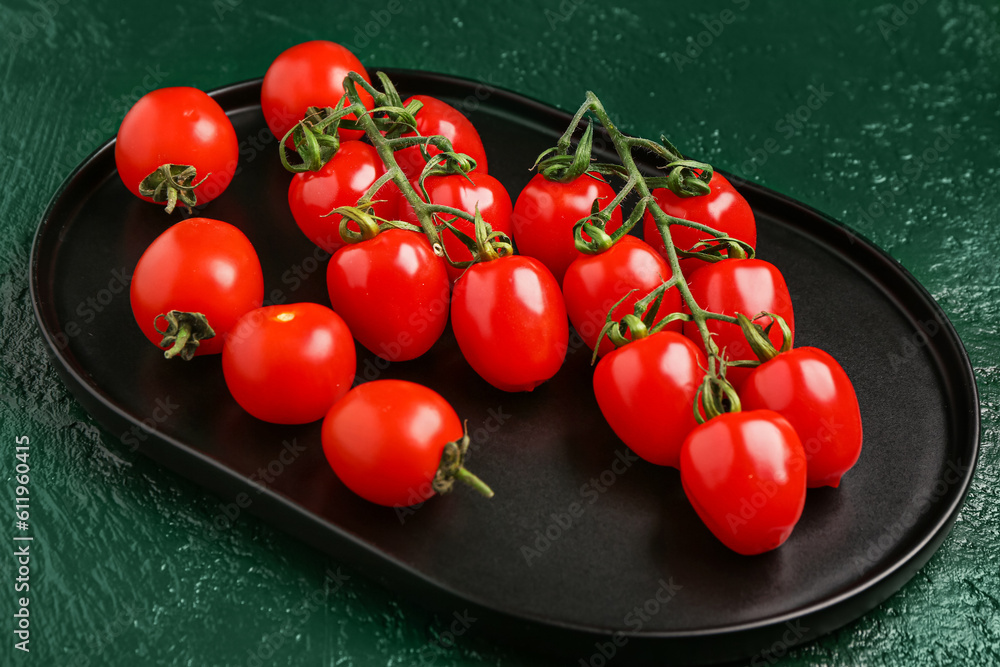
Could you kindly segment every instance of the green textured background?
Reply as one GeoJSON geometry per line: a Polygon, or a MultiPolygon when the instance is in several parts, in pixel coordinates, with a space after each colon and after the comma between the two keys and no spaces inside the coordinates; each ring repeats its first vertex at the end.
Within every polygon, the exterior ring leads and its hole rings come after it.
{"type": "Polygon", "coordinates": [[[649,2],[599,3],[590,0],[420,3],[382,3],[280,3],[233,0],[175,5],[97,3],[93,0],[5,1],[0,4],[0,309],[2,316],[0,390],[0,496],[12,498],[14,436],[32,438],[32,653],[13,651],[13,562],[4,546],[0,574],[0,664],[73,665],[536,665],[542,659],[469,635],[448,641],[449,618],[437,618],[343,567],[340,586],[325,577],[338,563],[248,516],[214,542],[202,530],[218,513],[221,500],[130,451],[89,419],[57,377],[34,325],[28,291],[28,255],[33,232],[48,200],[74,166],[114,133],[128,106],[149,86],[192,85],[205,89],[260,76],[280,50],[306,39],[327,38],[351,47],[366,64],[438,71],[486,81],[571,110],[594,88],[627,131],[655,137],[665,132],[686,152],[796,198],[840,219],[888,251],[925,285],[951,317],[971,356],[982,398],[982,456],[972,491],[951,535],[925,568],[902,590],[867,616],[831,635],[791,650],[783,665],[1000,665],[1000,503],[998,454],[1000,382],[1000,233],[999,8],[995,2],[809,3],[749,0],[709,4],[649,2]],[[822,105],[805,113],[812,86],[831,94],[822,105]],[[369,25],[373,39],[361,36],[374,11],[389,22],[369,25]],[[731,24],[716,22],[724,8],[733,12],[731,24]],[[785,116],[798,112],[805,121],[793,126],[785,116]]]}

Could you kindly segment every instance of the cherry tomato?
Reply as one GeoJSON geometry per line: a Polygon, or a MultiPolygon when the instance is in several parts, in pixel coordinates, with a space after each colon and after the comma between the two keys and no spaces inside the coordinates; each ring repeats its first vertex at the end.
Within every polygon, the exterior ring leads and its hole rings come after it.
{"type": "Polygon", "coordinates": [[[447,325],[450,286],[444,265],[434,253],[425,234],[389,228],[368,240],[343,247],[335,253],[328,264],[327,283],[331,302],[335,311],[343,317],[357,340],[370,351],[390,361],[404,361],[418,357],[431,348],[441,335],[447,325]]]}
{"type": "MultiPolygon", "coordinates": [[[[299,172],[292,177],[288,192],[289,207],[298,226],[309,239],[329,253],[333,253],[344,244],[339,232],[340,215],[326,215],[340,206],[354,206],[358,200],[378,178],[386,172],[376,150],[371,145],[356,141],[344,141],[333,157],[317,172],[299,172]]],[[[395,196],[388,194],[391,183],[387,183],[376,194],[373,200],[380,201],[372,209],[375,215],[389,219],[395,218],[395,196]]]]}
{"type": "MultiPolygon", "coordinates": [[[[344,46],[326,40],[314,40],[295,45],[281,53],[271,64],[265,74],[261,90],[261,106],[268,127],[279,140],[305,116],[309,106],[321,108],[332,107],[336,108],[345,91],[343,83],[349,72],[354,71],[361,75],[364,80],[370,83],[370,79],[364,67],[354,54],[344,46]]],[[[341,129],[338,134],[342,140],[354,140],[364,136],[362,131],[341,129]]],[[[359,96],[367,109],[373,108],[373,98],[358,85],[359,96]]],[[[356,119],[353,113],[346,118],[356,119]]]]}
{"type": "Polygon", "coordinates": [[[357,386],[332,407],[323,422],[322,439],[324,453],[335,474],[352,491],[369,501],[386,506],[403,507],[421,503],[435,494],[432,483],[441,464],[442,453],[448,443],[461,440],[464,432],[462,423],[451,405],[433,390],[415,383],[399,380],[377,380],[357,386]]]}
{"type": "MultiPolygon", "coordinates": [[[[633,312],[635,303],[671,277],[671,272],[665,261],[647,244],[636,237],[624,236],[609,249],[597,255],[580,254],[567,269],[563,282],[563,293],[570,321],[586,344],[593,350],[609,312],[619,300],[631,293],[613,312],[612,319],[619,320],[625,315],[633,312]]],[[[668,314],[681,310],[681,295],[675,287],[667,290],[658,311],[658,321],[668,314]]],[[[606,338],[601,341],[598,355],[602,356],[614,349],[613,343],[606,338]]],[[[681,323],[666,325],[668,330],[681,331],[681,323]]]]}
{"type": "Polygon", "coordinates": [[[530,391],[556,373],[562,365],[568,346],[568,325],[565,307],[558,285],[548,269],[534,258],[512,255],[489,261],[474,263],[455,283],[452,294],[451,317],[454,333],[463,355],[475,371],[493,386],[505,391],[530,391]]]}
{"type": "MultiPolygon", "coordinates": [[[[681,198],[668,189],[655,189],[652,193],[657,203],[668,215],[704,224],[737,239],[756,247],[756,226],[753,211],[741,194],[720,173],[714,172],[710,184],[711,193],[701,196],[681,198]]],[[[699,241],[712,236],[689,227],[676,224],[670,227],[671,238],[675,246],[683,250],[689,250],[699,241]]],[[[663,256],[667,256],[663,240],[649,211],[644,214],[643,238],[663,256]]],[[[681,271],[687,275],[706,264],[701,260],[694,258],[680,258],[681,271]]]]}
{"type": "Polygon", "coordinates": [[[203,91],[189,87],[170,87],[152,91],[140,98],[124,117],[118,132],[115,147],[115,159],[118,172],[124,184],[133,194],[147,201],[161,203],[165,200],[140,193],[140,183],[165,164],[194,167],[195,173],[185,184],[199,184],[192,192],[199,205],[207,203],[221,194],[229,185],[237,167],[239,150],[235,131],[231,122],[218,103],[203,91]]]}
{"type": "MultiPolygon", "coordinates": [[[[582,175],[567,183],[548,180],[540,174],[536,174],[520,193],[514,206],[512,219],[514,232],[518,240],[518,249],[521,254],[535,257],[548,267],[560,284],[569,265],[582,254],[575,247],[573,228],[577,221],[590,215],[595,198],[605,205],[615,197],[615,192],[598,173],[582,175]]],[[[621,208],[615,208],[605,229],[609,234],[622,226],[621,208]]]]}
{"type": "Polygon", "coordinates": [[[206,218],[190,218],[174,224],[153,241],[140,258],[134,271],[130,288],[131,305],[135,319],[144,335],[153,343],[159,345],[163,337],[164,320],[161,316],[175,310],[187,313],[202,313],[215,333],[215,337],[205,339],[196,345],[195,355],[220,353],[227,334],[242,315],[262,305],[264,289],[263,276],[259,259],[251,243],[239,229],[225,222],[206,218]]]}
{"type": "MultiPolygon", "coordinates": [[[[784,317],[794,337],[795,324],[791,298],[782,274],[774,265],[760,259],[728,259],[715,263],[706,265],[689,275],[689,286],[695,302],[703,309],[731,316],[742,313],[751,319],[764,310],[784,317]]],[[[728,360],[745,359],[756,359],[740,327],[736,324],[709,319],[708,328],[714,335],[714,340],[728,360]]],[[[727,372],[727,379],[735,386],[739,386],[751,369],[732,367],[727,372]]],[[[694,322],[684,322],[683,333],[703,347],[702,339],[694,322]]],[[[777,349],[782,345],[782,332],[775,324],[768,337],[777,349]]],[[[772,321],[769,316],[754,321],[765,327],[772,321]]]]}
{"type": "Polygon", "coordinates": [[[730,549],[744,555],[756,555],[776,548],[787,540],[802,513],[806,492],[806,462],[802,445],[794,429],[784,417],[770,410],[757,410],[720,415],[695,428],[683,443],[680,456],[680,475],[685,494],[702,520],[714,535],[730,549]]]}
{"type": "MultiPolygon", "coordinates": [[[[485,149],[477,131],[467,117],[455,108],[436,98],[426,95],[415,95],[405,101],[404,106],[414,100],[422,102],[424,106],[416,113],[417,129],[421,136],[442,135],[451,141],[454,153],[463,153],[476,160],[476,172],[484,174],[489,173],[485,149]]],[[[418,178],[426,163],[418,146],[396,150],[395,157],[398,165],[409,178],[418,178]]],[[[437,147],[428,145],[427,149],[429,156],[441,153],[437,147]]],[[[401,136],[414,136],[413,132],[401,136]]]]}
{"type": "Polygon", "coordinates": [[[301,424],[315,421],[324,417],[332,405],[350,389],[356,371],[356,351],[350,331],[340,316],[327,307],[312,302],[267,306],[248,312],[237,323],[226,340],[222,355],[223,371],[226,383],[234,399],[251,415],[264,421],[282,424],[301,424]]]}
{"type": "Polygon", "coordinates": [[[852,384],[843,368],[825,351],[812,347],[802,347],[782,353],[753,370],[740,386],[739,393],[744,409],[769,409],[779,413],[790,422],[801,439],[808,462],[807,483],[809,487],[828,486],[837,487],[843,474],[855,464],[860,454],[863,436],[859,403],[852,384]]]}
{"type": "MultiPolygon", "coordinates": [[[[467,174],[468,178],[460,174],[427,177],[424,183],[432,203],[473,213],[477,205],[484,221],[490,225],[493,231],[500,231],[513,238],[514,234],[511,219],[512,207],[510,197],[503,185],[493,177],[475,170],[467,174]]],[[[444,230],[441,235],[445,248],[453,261],[470,261],[473,255],[452,231],[444,230]]],[[[397,214],[400,219],[413,224],[420,224],[412,206],[401,197],[397,214]]],[[[461,231],[474,239],[474,225],[466,220],[458,220],[452,223],[461,231]]],[[[453,282],[462,274],[462,270],[447,265],[448,273],[453,282]]],[[[419,187],[415,181],[413,187],[422,198],[419,187]]]]}
{"type": "Polygon", "coordinates": [[[698,425],[694,418],[693,405],[707,366],[705,355],[693,342],[675,331],[661,331],[629,343],[611,352],[597,364],[593,380],[595,396],[602,413],[618,437],[640,457],[654,464],[678,467],[681,447],[686,437],[698,425]]]}

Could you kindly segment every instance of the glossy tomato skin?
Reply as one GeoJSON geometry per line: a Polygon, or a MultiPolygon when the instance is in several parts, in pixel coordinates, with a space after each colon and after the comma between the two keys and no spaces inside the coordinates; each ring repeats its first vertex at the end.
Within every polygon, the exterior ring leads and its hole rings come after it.
{"type": "MultiPolygon", "coordinates": [[[[130,287],[131,306],[137,323],[145,336],[157,346],[163,337],[154,323],[158,316],[173,310],[203,313],[216,334],[213,338],[203,340],[195,351],[196,355],[215,354],[221,352],[227,334],[244,314],[260,306],[263,300],[264,287],[261,266],[257,255],[249,239],[236,227],[221,221],[205,218],[191,218],[175,223],[153,241],[140,258],[134,271],[130,287]]],[[[163,328],[162,317],[158,325],[163,328]]]]}
{"type": "Polygon", "coordinates": [[[465,358],[477,373],[496,388],[509,392],[530,391],[554,375],[562,365],[568,345],[568,325],[565,307],[558,285],[548,269],[534,258],[513,255],[494,260],[473,264],[454,285],[451,306],[451,320],[456,339],[465,358]]]}
{"type": "MultiPolygon", "coordinates": [[[[491,175],[471,171],[466,177],[460,174],[427,177],[424,183],[432,203],[462,210],[472,214],[477,206],[484,221],[490,225],[493,231],[501,231],[513,239],[514,233],[511,218],[512,206],[510,197],[503,185],[491,175]]],[[[444,230],[441,235],[445,248],[453,261],[470,261],[473,255],[452,231],[444,230]]],[[[398,215],[401,220],[415,224],[420,224],[412,206],[402,197],[399,202],[398,215]]],[[[471,222],[459,220],[452,224],[471,238],[475,238],[474,227],[471,222]]],[[[448,274],[453,282],[462,274],[462,270],[447,265],[448,274]]],[[[413,187],[422,198],[417,182],[413,182],[413,187]]]]}
{"type": "MultiPolygon", "coordinates": [[[[424,106],[416,113],[417,129],[422,136],[442,135],[451,141],[454,152],[465,154],[476,160],[475,172],[488,174],[488,164],[484,145],[477,131],[469,119],[457,109],[439,99],[426,95],[415,95],[404,101],[404,106],[415,100],[422,102],[424,106]]],[[[395,152],[396,162],[409,178],[418,178],[426,163],[419,147],[408,147],[395,152]]],[[[433,156],[441,152],[437,147],[428,145],[428,153],[433,156]]],[[[412,132],[401,136],[415,136],[412,132]]]]}
{"type": "MultiPolygon", "coordinates": [[[[708,264],[689,275],[689,285],[693,299],[701,308],[731,316],[742,313],[751,319],[764,310],[784,317],[794,337],[795,326],[792,302],[783,274],[771,263],[758,259],[728,259],[712,264],[708,264]]],[[[714,340],[728,360],[745,359],[756,359],[740,327],[732,323],[708,320],[708,330],[714,334],[714,340]]],[[[727,378],[734,386],[738,386],[749,374],[750,368],[729,368],[727,378]]],[[[694,322],[685,322],[682,332],[704,348],[702,339],[694,322]]],[[[776,324],[771,329],[769,338],[777,349],[782,345],[782,332],[776,324]]],[[[769,316],[754,321],[766,327],[772,320],[769,316]]]]}
{"type": "MultiPolygon", "coordinates": [[[[351,51],[342,45],[324,40],[312,40],[295,45],[281,53],[271,64],[265,74],[261,90],[261,106],[268,127],[278,140],[304,118],[310,105],[320,108],[336,107],[345,92],[343,82],[349,72],[354,71],[361,75],[364,80],[370,83],[370,79],[363,65],[351,51]]],[[[357,140],[365,134],[359,130],[340,129],[338,134],[342,140],[357,140]]],[[[367,109],[373,108],[373,98],[358,85],[359,96],[367,109]]]]}
{"type": "MultiPolygon", "coordinates": [[[[333,253],[344,244],[339,232],[340,216],[327,214],[340,206],[355,206],[358,200],[377,179],[385,173],[384,166],[373,146],[358,141],[344,141],[334,156],[318,172],[299,172],[292,177],[288,192],[288,203],[296,224],[309,239],[328,253],[333,253]]],[[[383,201],[374,205],[373,211],[375,215],[389,219],[395,218],[395,197],[386,194],[391,183],[381,188],[374,199],[383,201]]]]}
{"type": "MultiPolygon", "coordinates": [[[[569,265],[582,254],[575,247],[573,228],[577,221],[591,214],[593,201],[599,200],[601,206],[607,205],[615,196],[615,191],[598,173],[582,175],[567,183],[547,180],[542,174],[536,174],[520,193],[514,206],[512,221],[520,253],[537,258],[547,266],[560,284],[569,265]]],[[[622,226],[621,208],[615,208],[605,229],[609,234],[622,226]]]]}
{"type": "Polygon", "coordinates": [[[386,506],[405,507],[423,502],[435,494],[431,485],[439,467],[445,445],[463,438],[463,425],[451,405],[441,396],[425,386],[401,380],[377,380],[357,386],[332,407],[323,422],[322,439],[324,453],[335,474],[352,491],[371,502],[386,506]]]}
{"type": "Polygon", "coordinates": [[[756,555],[776,548],[787,540],[802,513],[806,492],[806,462],[802,445],[793,427],[780,415],[768,409],[722,414],[695,428],[683,443],[680,458],[680,474],[684,491],[700,518],[717,538],[732,550],[744,555],[756,555]]]}
{"type": "Polygon", "coordinates": [[[837,487],[844,473],[856,463],[861,452],[863,433],[859,403],[852,384],[843,368],[825,351],[812,347],[802,347],[782,353],[753,370],[740,386],[739,393],[744,409],[768,409],[779,413],[791,423],[801,439],[808,462],[807,483],[809,487],[830,486],[837,487]]]}
{"type": "Polygon", "coordinates": [[[291,304],[266,306],[249,312],[240,319],[225,342],[222,355],[223,371],[226,383],[234,399],[251,415],[264,421],[281,424],[304,424],[322,419],[333,404],[350,389],[356,371],[356,351],[351,333],[341,317],[325,306],[305,302],[291,304]]]}
{"type": "Polygon", "coordinates": [[[356,339],[370,351],[389,361],[406,361],[424,354],[440,337],[446,327],[449,309],[450,285],[445,268],[433,251],[425,234],[397,229],[389,229],[368,240],[343,247],[335,253],[328,264],[327,283],[332,306],[344,319],[356,339]]]}
{"type": "MultiPolygon", "coordinates": [[[[714,171],[708,195],[683,198],[664,188],[655,189],[652,193],[657,203],[668,215],[704,224],[723,232],[756,248],[757,236],[754,214],[749,204],[724,176],[714,171]]],[[[690,250],[694,244],[710,235],[692,228],[679,225],[671,225],[670,232],[674,245],[684,250],[690,250]]],[[[647,211],[644,216],[643,238],[663,256],[667,256],[664,244],[651,214],[647,211]]],[[[706,264],[702,260],[683,257],[680,261],[682,272],[687,275],[706,264]]]]}
{"type": "MultiPolygon", "coordinates": [[[[609,249],[597,255],[581,255],[568,267],[563,280],[563,294],[571,323],[590,349],[594,349],[608,313],[619,300],[629,295],[614,311],[612,318],[618,321],[625,315],[633,312],[635,303],[671,277],[671,272],[665,261],[643,241],[633,236],[624,236],[609,249]]],[[[666,291],[658,312],[657,322],[668,314],[681,311],[681,295],[675,287],[666,291]]],[[[613,344],[606,336],[601,342],[598,355],[603,356],[615,348],[613,344]]],[[[681,322],[667,324],[666,330],[681,331],[681,322]]]]}
{"type": "Polygon", "coordinates": [[[169,87],[155,90],[141,97],[127,113],[119,127],[115,147],[115,159],[118,172],[125,186],[139,198],[152,202],[152,198],[139,193],[139,183],[163,164],[194,166],[197,174],[194,183],[205,181],[193,190],[199,205],[207,203],[221,194],[229,185],[237,167],[239,153],[237,137],[231,121],[218,103],[203,91],[189,87],[169,87]]]}
{"type": "Polygon", "coordinates": [[[593,381],[595,396],[602,413],[618,437],[638,455],[649,462],[659,465],[679,467],[681,447],[686,437],[697,425],[694,417],[693,406],[698,388],[702,381],[707,363],[704,353],[691,341],[677,332],[662,331],[631,342],[609,353],[596,366],[593,381]]]}

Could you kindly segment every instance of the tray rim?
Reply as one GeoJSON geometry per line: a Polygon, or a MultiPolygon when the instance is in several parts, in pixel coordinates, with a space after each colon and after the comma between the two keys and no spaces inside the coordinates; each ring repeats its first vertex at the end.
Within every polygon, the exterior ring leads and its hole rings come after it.
{"type": "MultiPolygon", "coordinates": [[[[902,280],[942,327],[944,338],[962,363],[951,371],[965,381],[961,388],[949,387],[949,397],[962,388],[969,393],[970,407],[964,425],[969,434],[971,459],[953,501],[941,510],[934,525],[914,547],[873,576],[865,576],[844,592],[785,613],[731,625],[671,631],[635,631],[583,625],[499,608],[454,589],[391,557],[318,515],[305,510],[294,501],[268,488],[259,487],[217,460],[163,432],[148,428],[118,406],[104,390],[88,380],[75,356],[67,354],[69,347],[58,345],[49,329],[39,278],[42,246],[51,228],[62,228],[53,221],[65,193],[99,161],[112,159],[116,139],[113,135],[96,148],[65,178],[47,204],[33,236],[29,262],[29,290],[35,320],[60,376],[88,413],[109,433],[112,429],[88,406],[96,404],[124,423],[141,428],[150,435],[137,450],[177,474],[224,498],[218,489],[231,486],[243,491],[252,490],[268,502],[256,502],[247,510],[275,527],[337,558],[342,558],[367,576],[386,585],[387,576],[375,576],[348,554],[336,554],[321,546],[322,542],[286,529],[267,516],[290,511],[333,532],[350,547],[394,570],[392,591],[410,588],[429,589],[494,616],[507,617],[516,623],[532,623],[547,628],[560,628],[600,639],[615,634],[638,642],[726,637],[768,628],[835,609],[849,600],[876,592],[877,599],[860,614],[848,613],[850,619],[858,619],[893,594],[930,559],[950,531],[969,492],[981,452],[981,411],[977,382],[969,355],[951,320],[931,294],[903,265],[872,241],[822,211],[775,190],[719,169],[739,190],[823,220],[829,229],[867,248],[897,280],[902,280]],[[170,462],[169,452],[178,452],[211,469],[211,475],[193,474],[170,462]],[[404,584],[397,580],[403,575],[412,579],[404,584]],[[885,583],[904,575],[902,582],[885,583]],[[874,590],[890,584],[891,590],[874,590]]],[[[540,100],[491,84],[491,96],[562,120],[568,125],[572,113],[540,100]]],[[[436,85],[475,87],[483,81],[442,73],[411,69],[371,67],[370,71],[384,71],[394,80],[414,76],[436,85]]],[[[262,77],[255,77],[205,91],[215,99],[241,95],[261,85],[262,77]]],[[[912,321],[911,312],[866,270],[865,277],[875,283],[912,321]]],[[[842,621],[800,640],[805,642],[843,625],[842,621]]],[[[241,104],[226,108],[230,114],[256,106],[241,104]]],[[[842,254],[840,248],[829,242],[825,249],[842,254]]],[[[939,361],[939,343],[931,347],[939,361]]],[[[962,414],[955,414],[956,423],[964,421],[962,414]]],[[[425,607],[440,607],[420,600],[425,607]]],[[[454,603],[440,609],[454,609],[454,603]]]]}

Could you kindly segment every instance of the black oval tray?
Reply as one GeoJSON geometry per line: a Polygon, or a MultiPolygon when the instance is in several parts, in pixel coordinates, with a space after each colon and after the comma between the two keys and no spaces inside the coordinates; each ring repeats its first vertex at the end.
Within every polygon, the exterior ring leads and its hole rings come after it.
{"type": "MultiPolygon", "coordinates": [[[[116,177],[113,139],[92,154],[65,182],[41,220],[32,250],[31,292],[42,335],[64,380],[86,409],[121,442],[217,493],[224,503],[205,535],[215,537],[243,512],[251,512],[432,609],[474,616],[474,630],[560,656],[570,664],[599,664],[609,652],[624,664],[703,663],[758,656],[766,660],[864,614],[899,588],[932,556],[955,520],[971,480],[979,446],[979,407],[973,371],[957,334],[929,294],[894,260],[822,213],[752,183],[736,183],[756,211],[760,254],[784,271],[796,308],[797,344],[820,346],[838,359],[855,382],[866,430],[863,453],[838,489],[810,489],[803,518],[784,547],[759,557],[741,557],[722,546],[702,525],[683,495],[677,472],[636,461],[603,421],[593,397],[588,353],[576,338],[561,372],[531,394],[510,394],[491,389],[463,361],[450,332],[422,359],[389,366],[361,350],[358,359],[359,381],[389,376],[423,382],[443,394],[469,422],[473,440],[470,467],[493,486],[497,497],[489,502],[463,490],[404,513],[368,504],[340,485],[322,457],[318,424],[294,427],[265,424],[246,415],[227,394],[218,357],[167,363],[134,326],[126,284],[140,254],[174,218],[132,196],[116,177]]],[[[198,212],[239,226],[262,256],[268,301],[327,301],[324,257],[298,231],[287,209],[287,182],[259,108],[259,80],[229,86],[212,93],[232,118],[242,145],[239,172],[227,192],[198,212]]],[[[403,94],[422,92],[447,100],[469,114],[487,146],[491,170],[517,198],[536,156],[565,129],[570,115],[519,95],[474,82],[414,71],[387,70],[403,94]]]]}

